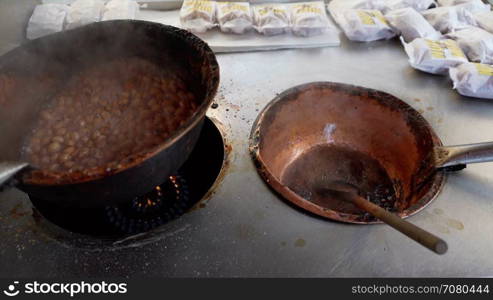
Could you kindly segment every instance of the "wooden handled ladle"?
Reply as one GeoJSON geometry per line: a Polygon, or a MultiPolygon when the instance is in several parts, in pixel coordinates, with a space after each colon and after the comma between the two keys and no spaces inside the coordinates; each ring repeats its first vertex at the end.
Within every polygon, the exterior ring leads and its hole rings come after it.
{"type": "Polygon", "coordinates": [[[341,194],[340,198],[349,201],[359,208],[365,211],[404,234],[437,254],[443,254],[447,251],[448,247],[447,243],[440,238],[405,220],[360,196],[356,187],[348,183],[340,181],[332,181],[325,184],[323,188],[330,191],[332,195],[337,196],[337,194],[341,194]]]}

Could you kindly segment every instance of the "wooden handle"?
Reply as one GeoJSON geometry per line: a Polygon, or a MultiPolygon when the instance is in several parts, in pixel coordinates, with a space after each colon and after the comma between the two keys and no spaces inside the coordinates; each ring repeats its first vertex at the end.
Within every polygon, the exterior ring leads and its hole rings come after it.
{"type": "Polygon", "coordinates": [[[438,254],[443,254],[447,251],[448,247],[446,242],[438,237],[406,221],[375,204],[359,196],[355,195],[351,199],[355,205],[371,214],[387,224],[434,252],[438,254]]]}

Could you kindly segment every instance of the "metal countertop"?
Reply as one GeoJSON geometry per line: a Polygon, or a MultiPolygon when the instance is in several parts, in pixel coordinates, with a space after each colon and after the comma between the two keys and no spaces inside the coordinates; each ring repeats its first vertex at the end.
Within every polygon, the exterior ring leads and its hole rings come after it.
{"type": "MultiPolygon", "coordinates": [[[[352,43],[343,38],[341,47],[332,48],[227,54],[218,55],[221,72],[221,84],[217,98],[218,108],[209,110],[208,115],[219,123],[224,130],[226,143],[232,147],[224,173],[203,209],[197,209],[160,229],[153,239],[144,243],[127,241],[111,249],[86,249],[76,248],[51,238],[36,228],[27,196],[18,190],[10,190],[0,195],[0,277],[79,277],[116,276],[131,277],[154,276],[209,276],[213,277],[282,276],[493,276],[493,196],[493,164],[470,165],[464,170],[450,175],[440,195],[425,210],[410,218],[412,222],[440,236],[449,243],[449,252],[442,256],[435,255],[386,225],[352,225],[333,222],[309,215],[292,207],[272,193],[257,174],[248,154],[248,138],[251,126],[260,110],[278,93],[295,85],[315,81],[335,81],[379,89],[399,97],[421,112],[446,145],[493,141],[493,102],[462,97],[452,90],[449,79],[420,72],[409,67],[405,53],[397,40],[364,44],[352,43]]],[[[0,29],[0,49],[5,49],[12,40],[4,39],[5,31],[0,29]]],[[[6,9],[5,1],[0,1],[1,10],[6,9]]]]}

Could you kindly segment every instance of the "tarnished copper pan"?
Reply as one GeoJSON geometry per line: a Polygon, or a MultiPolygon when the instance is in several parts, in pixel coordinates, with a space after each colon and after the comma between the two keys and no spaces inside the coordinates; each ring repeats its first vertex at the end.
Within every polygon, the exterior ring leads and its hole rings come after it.
{"type": "Polygon", "coordinates": [[[334,220],[353,223],[374,223],[378,222],[351,204],[321,191],[324,183],[334,180],[343,180],[356,186],[379,204],[392,210],[402,217],[407,217],[423,209],[439,192],[444,182],[444,172],[433,172],[435,167],[432,158],[433,149],[442,145],[432,128],[420,114],[400,99],[386,93],[366,88],[337,83],[317,82],[294,87],[280,94],[265,107],[254,124],[250,138],[250,151],[259,173],[271,187],[289,201],[300,207],[318,215],[334,220]]]}

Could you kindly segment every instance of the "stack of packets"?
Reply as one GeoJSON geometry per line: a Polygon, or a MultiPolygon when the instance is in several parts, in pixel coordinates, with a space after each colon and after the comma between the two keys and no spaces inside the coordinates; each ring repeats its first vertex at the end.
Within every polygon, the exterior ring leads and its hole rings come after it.
{"type": "Polygon", "coordinates": [[[291,32],[296,35],[301,36],[311,36],[324,33],[329,27],[329,21],[323,1],[292,3],[275,3],[250,5],[248,2],[221,2],[202,0],[185,0],[180,11],[180,20],[183,27],[188,30],[198,33],[202,33],[215,27],[219,27],[221,31],[227,33],[242,34],[255,29],[258,33],[266,35],[276,35],[291,32]]]}
{"type": "Polygon", "coordinates": [[[335,0],[328,5],[331,14],[349,39],[353,41],[366,42],[392,38],[399,35],[412,67],[421,71],[434,74],[449,75],[453,82],[453,87],[461,94],[467,96],[493,99],[493,32],[493,13],[490,6],[479,0],[440,0],[436,2],[432,0],[335,0]]]}
{"type": "Polygon", "coordinates": [[[69,5],[61,3],[44,3],[36,6],[30,19],[27,26],[26,35],[27,39],[34,39],[64,30],[72,29],[95,22],[108,20],[123,19],[135,19],[136,14],[139,10],[139,6],[135,0],[112,0],[108,1],[98,0],[75,0],[69,5]]]}

